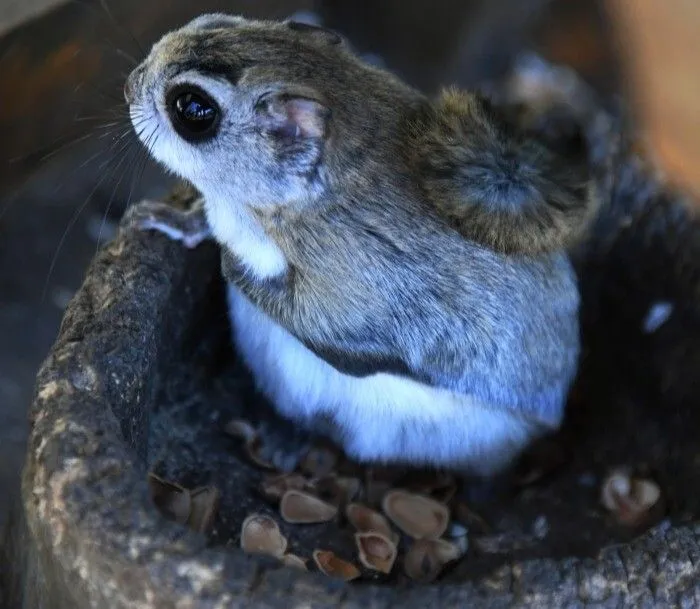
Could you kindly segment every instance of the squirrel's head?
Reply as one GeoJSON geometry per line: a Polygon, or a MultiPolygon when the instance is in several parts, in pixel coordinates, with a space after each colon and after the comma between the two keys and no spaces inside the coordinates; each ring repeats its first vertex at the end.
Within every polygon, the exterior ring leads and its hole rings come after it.
{"type": "Polygon", "coordinates": [[[170,170],[191,182],[210,200],[239,201],[257,208],[312,199],[332,184],[344,167],[359,172],[363,156],[376,155],[381,134],[396,124],[399,113],[419,95],[387,73],[359,61],[339,35],[328,30],[294,22],[264,22],[217,14],[201,16],[182,28],[164,36],[128,78],[124,91],[134,128],[152,155],[170,170]]]}

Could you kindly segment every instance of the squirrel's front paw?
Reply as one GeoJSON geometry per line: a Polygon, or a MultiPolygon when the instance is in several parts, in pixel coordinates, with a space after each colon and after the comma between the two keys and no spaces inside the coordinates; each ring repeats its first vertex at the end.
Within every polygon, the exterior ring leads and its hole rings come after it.
{"type": "Polygon", "coordinates": [[[167,236],[171,239],[182,242],[184,246],[191,249],[196,247],[211,236],[211,231],[206,219],[201,203],[194,206],[188,210],[179,209],[165,202],[146,200],[133,205],[126,211],[122,225],[128,230],[155,230],[167,236]]]}

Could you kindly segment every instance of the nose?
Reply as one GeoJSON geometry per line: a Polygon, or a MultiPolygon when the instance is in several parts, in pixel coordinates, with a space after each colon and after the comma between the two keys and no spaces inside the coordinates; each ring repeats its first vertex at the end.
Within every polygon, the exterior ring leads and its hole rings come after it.
{"type": "Polygon", "coordinates": [[[124,97],[127,104],[132,104],[135,98],[136,92],[138,89],[140,81],[143,75],[143,69],[140,65],[130,73],[125,82],[124,87],[124,97]]]}

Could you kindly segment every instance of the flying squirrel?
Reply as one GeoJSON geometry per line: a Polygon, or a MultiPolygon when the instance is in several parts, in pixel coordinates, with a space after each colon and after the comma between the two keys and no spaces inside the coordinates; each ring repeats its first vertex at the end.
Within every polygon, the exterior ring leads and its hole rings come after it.
{"type": "MultiPolygon", "coordinates": [[[[598,205],[595,189],[585,170],[565,161],[535,138],[520,132],[480,95],[451,89],[431,100],[390,73],[361,61],[338,34],[322,28],[291,22],[256,21],[210,13],[164,36],[126,80],[125,93],[134,127],[153,157],[202,193],[198,208],[185,213],[155,202],[135,206],[131,220],[142,228],[156,228],[192,247],[210,236],[220,245],[234,342],[259,388],[293,429],[327,434],[353,458],[363,462],[436,466],[487,478],[501,472],[535,439],[560,427],[579,356],[579,290],[567,251],[584,233],[598,205]]],[[[274,458],[280,468],[294,467],[292,443],[274,458]]]]}

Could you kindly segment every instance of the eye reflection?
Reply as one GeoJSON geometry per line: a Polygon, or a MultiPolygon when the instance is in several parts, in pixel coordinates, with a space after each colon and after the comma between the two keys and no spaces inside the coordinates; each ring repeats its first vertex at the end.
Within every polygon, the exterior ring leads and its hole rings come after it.
{"type": "Polygon", "coordinates": [[[188,141],[198,141],[209,139],[215,135],[219,120],[220,111],[216,103],[200,88],[190,85],[180,85],[169,92],[166,102],[171,122],[178,135],[188,141]]]}

